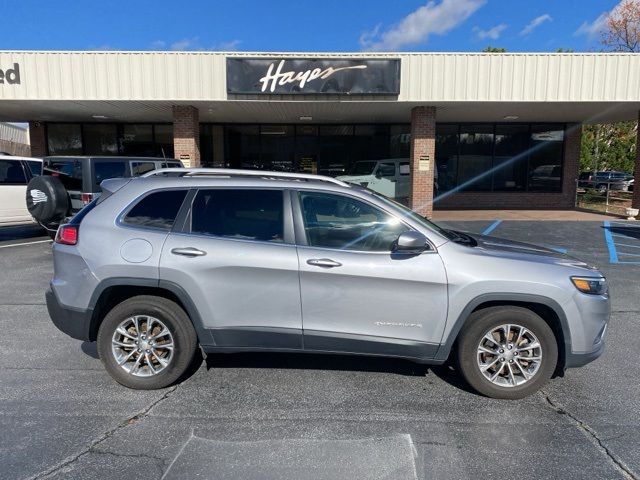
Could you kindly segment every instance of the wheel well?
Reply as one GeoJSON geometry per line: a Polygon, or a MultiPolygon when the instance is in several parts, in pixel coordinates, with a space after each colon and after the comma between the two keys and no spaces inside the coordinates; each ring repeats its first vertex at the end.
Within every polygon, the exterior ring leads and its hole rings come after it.
{"type": "Polygon", "coordinates": [[[121,285],[107,287],[101,294],[97,301],[92,314],[89,336],[90,341],[96,341],[98,330],[104,318],[109,312],[113,308],[120,303],[130,298],[141,295],[150,295],[165,298],[174,302],[187,312],[187,310],[182,302],[172,291],[158,287],[121,285]]]}
{"type": "Polygon", "coordinates": [[[528,309],[540,316],[551,328],[555,336],[558,350],[558,360],[554,376],[562,376],[565,370],[566,352],[565,336],[561,321],[558,315],[554,309],[542,303],[530,302],[508,301],[488,301],[477,306],[471,313],[491,307],[502,306],[516,306],[528,309]]]}

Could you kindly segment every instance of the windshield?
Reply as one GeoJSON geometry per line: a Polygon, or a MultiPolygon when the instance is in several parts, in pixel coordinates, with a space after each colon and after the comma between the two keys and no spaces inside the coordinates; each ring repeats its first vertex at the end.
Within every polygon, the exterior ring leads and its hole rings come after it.
{"type": "Polygon", "coordinates": [[[397,209],[401,210],[403,216],[404,216],[415,221],[426,228],[439,234],[450,240],[455,241],[460,238],[459,234],[453,231],[445,229],[425,218],[404,205],[380,194],[369,189],[366,189],[377,198],[381,200],[385,203],[397,209]]]}
{"type": "Polygon", "coordinates": [[[373,161],[359,161],[354,164],[351,169],[350,172],[351,175],[368,175],[372,174],[377,162],[373,161]]]}

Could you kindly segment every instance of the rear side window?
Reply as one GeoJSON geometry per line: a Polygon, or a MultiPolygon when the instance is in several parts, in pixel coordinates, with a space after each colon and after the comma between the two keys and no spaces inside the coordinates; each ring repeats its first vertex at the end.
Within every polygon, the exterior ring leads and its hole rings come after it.
{"type": "Polygon", "coordinates": [[[126,166],[125,162],[94,162],[94,185],[99,189],[100,183],[104,180],[108,179],[113,178],[125,177],[126,171],[126,166]]]}
{"type": "Polygon", "coordinates": [[[38,176],[42,175],[42,172],[43,166],[42,162],[34,161],[29,161],[29,160],[25,162],[27,164],[32,175],[33,176],[38,176]]]}
{"type": "Polygon", "coordinates": [[[400,175],[405,176],[410,174],[410,169],[409,162],[400,162],[399,166],[400,174],[400,175]]]}
{"type": "Polygon", "coordinates": [[[173,226],[177,215],[187,193],[187,190],[167,190],[149,194],[140,200],[127,214],[123,220],[124,224],[140,227],[155,228],[169,231],[173,226]]]}
{"type": "Polygon", "coordinates": [[[250,190],[212,189],[199,191],[194,200],[192,208],[192,233],[205,234],[231,238],[275,242],[280,243],[284,241],[283,212],[283,192],[271,190],[250,190]]]}
{"type": "Polygon", "coordinates": [[[131,162],[131,175],[135,177],[156,169],[156,165],[155,162],[131,162]]]}
{"type": "Polygon", "coordinates": [[[43,174],[58,177],[67,191],[82,191],[82,162],[78,160],[64,159],[46,159],[44,163],[43,174]]]}
{"type": "Polygon", "coordinates": [[[377,170],[377,176],[382,177],[395,177],[396,173],[396,170],[395,163],[380,163],[377,170]]]}
{"type": "Polygon", "coordinates": [[[20,161],[16,160],[0,160],[0,184],[9,185],[24,185],[27,183],[26,176],[20,161]]]}

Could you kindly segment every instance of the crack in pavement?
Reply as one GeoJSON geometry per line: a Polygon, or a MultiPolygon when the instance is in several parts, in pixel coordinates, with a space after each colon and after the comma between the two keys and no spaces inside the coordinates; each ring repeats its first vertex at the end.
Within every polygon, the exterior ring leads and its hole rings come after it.
{"type": "Polygon", "coordinates": [[[116,426],[108,430],[93,440],[81,451],[71,456],[66,458],[60,462],[44,471],[27,478],[27,480],[35,480],[48,478],[76,462],[81,458],[92,453],[112,453],[110,452],[102,452],[95,448],[108,439],[120,430],[146,417],[154,407],[161,403],[177,390],[180,385],[175,385],[166,392],[158,399],[154,401],[143,409],[116,426]]]}
{"type": "Polygon", "coordinates": [[[574,414],[570,412],[560,403],[552,399],[549,393],[541,389],[539,392],[542,396],[544,400],[556,413],[564,415],[571,419],[577,428],[583,432],[597,449],[607,456],[612,463],[615,469],[619,471],[625,480],[640,480],[640,479],[622,460],[617,457],[599,436],[597,432],[589,425],[585,422],[581,420],[574,414]]]}

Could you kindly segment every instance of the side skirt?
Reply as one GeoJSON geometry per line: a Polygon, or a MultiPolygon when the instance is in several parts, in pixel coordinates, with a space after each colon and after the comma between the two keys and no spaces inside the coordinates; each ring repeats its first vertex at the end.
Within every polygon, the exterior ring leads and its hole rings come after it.
{"type": "Polygon", "coordinates": [[[444,361],[433,358],[441,345],[404,339],[330,332],[281,328],[239,327],[237,328],[225,328],[207,329],[216,343],[211,345],[202,345],[202,349],[207,353],[262,352],[284,352],[357,355],[402,358],[423,363],[440,364],[444,361]]]}

